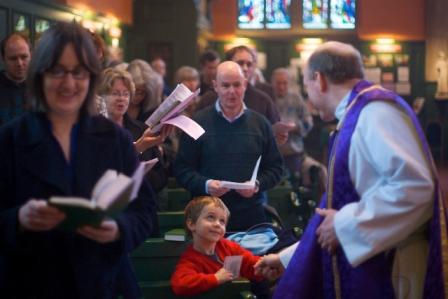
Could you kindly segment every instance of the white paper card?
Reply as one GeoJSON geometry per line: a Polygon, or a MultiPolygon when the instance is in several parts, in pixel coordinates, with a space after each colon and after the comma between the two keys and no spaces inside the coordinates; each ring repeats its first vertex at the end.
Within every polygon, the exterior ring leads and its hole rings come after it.
{"type": "Polygon", "coordinates": [[[261,156],[260,156],[257,161],[251,178],[249,182],[240,183],[236,182],[226,181],[222,181],[220,182],[220,186],[225,188],[237,190],[238,189],[242,190],[243,189],[251,189],[255,187],[259,166],[261,160],[261,156]]]}
{"type": "Polygon", "coordinates": [[[234,279],[239,277],[240,275],[240,270],[243,256],[239,255],[237,256],[226,256],[224,262],[224,269],[232,273],[234,279]]]}

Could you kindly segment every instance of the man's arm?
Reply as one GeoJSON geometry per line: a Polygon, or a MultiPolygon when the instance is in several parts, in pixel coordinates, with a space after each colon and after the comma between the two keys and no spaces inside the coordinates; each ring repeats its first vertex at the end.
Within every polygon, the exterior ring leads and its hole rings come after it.
{"type": "Polygon", "coordinates": [[[415,231],[431,218],[433,202],[434,183],[430,167],[411,121],[406,115],[393,104],[375,102],[366,106],[360,115],[356,129],[352,137],[349,158],[349,165],[350,175],[357,191],[361,198],[359,202],[348,204],[335,214],[334,221],[335,230],[339,241],[350,263],[354,266],[358,265],[376,254],[392,247],[415,231]]]}

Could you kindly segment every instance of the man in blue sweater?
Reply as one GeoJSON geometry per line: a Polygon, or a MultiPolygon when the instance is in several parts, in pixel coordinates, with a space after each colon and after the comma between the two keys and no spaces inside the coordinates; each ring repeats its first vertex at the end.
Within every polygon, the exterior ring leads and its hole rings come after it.
{"type": "Polygon", "coordinates": [[[178,182],[195,196],[208,194],[219,197],[224,200],[232,215],[228,224],[228,231],[234,231],[245,230],[254,225],[266,221],[261,192],[272,188],[280,181],[283,170],[283,161],[276,144],[271,125],[265,117],[247,108],[243,103],[243,99],[247,84],[246,80],[239,65],[231,61],[225,61],[218,66],[217,75],[214,87],[218,95],[216,103],[198,112],[194,118],[205,130],[205,134],[195,141],[184,133],[181,138],[178,154],[175,163],[175,174],[178,182]],[[230,190],[221,186],[221,180],[240,182],[249,180],[257,160],[260,155],[262,156],[257,178],[257,183],[254,188],[241,190],[230,190]]]}

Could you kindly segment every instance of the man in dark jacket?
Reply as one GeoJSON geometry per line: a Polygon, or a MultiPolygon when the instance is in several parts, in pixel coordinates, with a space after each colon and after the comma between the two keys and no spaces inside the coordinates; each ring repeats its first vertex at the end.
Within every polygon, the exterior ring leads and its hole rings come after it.
{"type": "Polygon", "coordinates": [[[2,59],[5,65],[5,70],[0,73],[0,126],[23,112],[25,108],[25,82],[28,70],[28,66],[31,56],[30,48],[27,38],[17,33],[12,33],[2,40],[0,48],[2,59]]]}

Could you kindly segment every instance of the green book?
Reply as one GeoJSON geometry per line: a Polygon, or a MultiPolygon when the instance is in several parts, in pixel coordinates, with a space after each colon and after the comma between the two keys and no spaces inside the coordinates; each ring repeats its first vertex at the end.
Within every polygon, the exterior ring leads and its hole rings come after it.
{"type": "Polygon", "coordinates": [[[122,210],[126,208],[130,201],[136,197],[145,171],[145,163],[140,163],[131,178],[112,169],[107,170],[96,183],[90,198],[86,198],[65,196],[53,196],[48,199],[48,204],[57,208],[65,213],[66,217],[57,228],[67,230],[74,230],[84,225],[99,226],[105,218],[112,218],[119,214],[122,210]]]}
{"type": "Polygon", "coordinates": [[[164,236],[164,239],[168,241],[186,241],[187,239],[187,234],[185,230],[186,229],[180,228],[175,228],[177,229],[173,229],[166,232],[164,236]]]}

